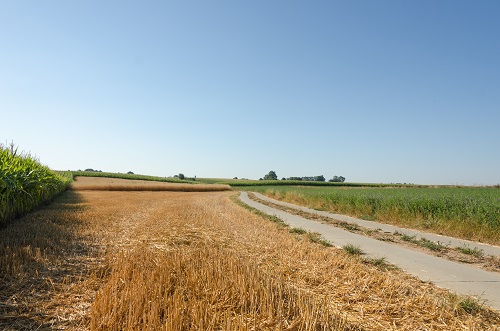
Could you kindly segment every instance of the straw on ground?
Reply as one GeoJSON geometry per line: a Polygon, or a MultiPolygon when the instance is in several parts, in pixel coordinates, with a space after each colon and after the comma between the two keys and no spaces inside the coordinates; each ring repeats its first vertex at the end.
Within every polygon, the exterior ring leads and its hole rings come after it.
{"type": "Polygon", "coordinates": [[[307,237],[291,234],[288,229],[277,225],[234,204],[229,198],[233,192],[144,192],[68,191],[49,207],[30,215],[0,231],[0,264],[2,281],[9,286],[1,288],[1,308],[0,328],[9,330],[34,327],[103,330],[350,330],[422,330],[489,330],[500,325],[499,314],[415,279],[397,270],[388,270],[352,257],[340,250],[312,242],[307,237]]]}

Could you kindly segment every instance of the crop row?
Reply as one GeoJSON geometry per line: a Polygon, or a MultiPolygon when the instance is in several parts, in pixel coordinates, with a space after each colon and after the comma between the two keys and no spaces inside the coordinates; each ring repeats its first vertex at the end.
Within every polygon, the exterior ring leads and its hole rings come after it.
{"type": "Polygon", "coordinates": [[[78,176],[91,177],[96,177],[115,178],[135,180],[141,180],[162,182],[181,183],[193,183],[193,181],[183,180],[173,177],[163,177],[144,175],[137,174],[119,173],[104,172],[94,171],[68,171],[74,177],[78,176]]]}
{"type": "Polygon", "coordinates": [[[19,153],[12,143],[10,146],[6,146],[0,145],[0,226],[4,225],[13,219],[18,217],[32,210],[38,206],[50,200],[61,192],[65,190],[68,184],[71,180],[71,177],[62,176],[53,172],[47,167],[42,165],[34,158],[28,154],[19,153]]]}

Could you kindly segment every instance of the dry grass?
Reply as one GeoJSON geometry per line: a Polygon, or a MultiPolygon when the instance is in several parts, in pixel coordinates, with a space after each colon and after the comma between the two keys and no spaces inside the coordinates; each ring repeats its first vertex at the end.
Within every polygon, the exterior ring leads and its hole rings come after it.
{"type": "Polygon", "coordinates": [[[230,185],[218,184],[196,184],[159,182],[153,181],[112,178],[90,177],[81,177],[76,177],[76,180],[68,187],[72,190],[84,191],[82,190],[111,191],[170,191],[193,192],[225,191],[231,189],[230,185]]]}
{"type": "Polygon", "coordinates": [[[52,329],[131,330],[499,330],[500,314],[484,309],[466,310],[462,301],[444,291],[410,277],[397,270],[381,271],[374,266],[367,265],[337,249],[327,248],[296,236],[268,221],[232,203],[229,198],[232,192],[212,192],[208,193],[69,191],[47,209],[32,214],[0,231],[1,246],[0,265],[3,285],[0,289],[0,328],[4,330],[52,329]]]}
{"type": "Polygon", "coordinates": [[[46,330],[84,327],[88,323],[85,317],[93,295],[92,288],[98,288],[86,279],[95,265],[95,258],[99,253],[89,233],[84,230],[87,223],[84,207],[79,196],[72,192],[66,192],[48,207],[32,213],[0,230],[0,330],[46,330]]]}

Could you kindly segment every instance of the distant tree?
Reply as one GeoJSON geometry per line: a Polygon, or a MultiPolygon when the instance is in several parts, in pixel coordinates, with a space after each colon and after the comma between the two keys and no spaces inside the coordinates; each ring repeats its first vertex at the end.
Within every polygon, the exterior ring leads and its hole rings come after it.
{"type": "Polygon", "coordinates": [[[287,180],[301,181],[302,179],[302,177],[289,177],[287,180]]]}
{"type": "Polygon", "coordinates": [[[282,180],[286,180],[285,176],[284,178],[283,176],[282,180]]]}
{"type": "Polygon", "coordinates": [[[277,180],[278,178],[275,172],[276,171],[270,171],[269,173],[264,176],[264,180],[277,180]]]}
{"type": "Polygon", "coordinates": [[[319,175],[321,176],[316,176],[314,177],[314,181],[318,181],[325,182],[326,179],[325,178],[323,175],[319,175]]]}
{"type": "Polygon", "coordinates": [[[178,177],[180,180],[184,180],[185,178],[184,174],[180,173],[179,173],[178,177]]]}
{"type": "Polygon", "coordinates": [[[83,171],[90,172],[94,172],[95,170],[91,168],[88,168],[83,171]]]}
{"type": "Polygon", "coordinates": [[[172,176],[175,178],[179,178],[179,175],[175,174],[177,175],[172,176]]]}
{"type": "Polygon", "coordinates": [[[237,177],[232,178],[235,179],[235,180],[239,178],[237,177]]]}
{"type": "Polygon", "coordinates": [[[333,178],[328,181],[331,182],[343,182],[345,181],[345,177],[341,176],[333,176],[333,178]]]}
{"type": "Polygon", "coordinates": [[[129,174],[133,175],[134,173],[132,171],[128,171],[127,174],[129,174]]]}

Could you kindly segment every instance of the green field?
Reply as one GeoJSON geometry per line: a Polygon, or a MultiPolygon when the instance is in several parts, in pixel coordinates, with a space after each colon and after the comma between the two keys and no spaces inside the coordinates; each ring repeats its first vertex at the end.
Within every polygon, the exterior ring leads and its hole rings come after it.
{"type": "Polygon", "coordinates": [[[69,174],[64,175],[55,173],[47,167],[40,164],[37,159],[28,154],[20,153],[12,143],[10,146],[6,146],[0,145],[0,226],[4,225],[10,221],[34,209],[40,205],[49,201],[66,189],[72,178],[69,174]]]}
{"type": "Polygon", "coordinates": [[[383,188],[371,187],[301,187],[279,186],[257,186],[243,189],[260,192],[277,199],[302,205],[317,209],[356,216],[361,218],[425,230],[436,233],[449,235],[496,244],[500,244],[500,188],[496,187],[387,187],[383,188]]]}
{"type": "Polygon", "coordinates": [[[193,180],[181,180],[177,178],[173,177],[162,177],[146,175],[135,174],[121,173],[116,173],[93,171],[69,171],[65,172],[61,171],[60,173],[70,173],[74,177],[78,176],[93,177],[117,178],[126,179],[137,180],[156,181],[161,182],[184,183],[193,183],[193,180]]]}

